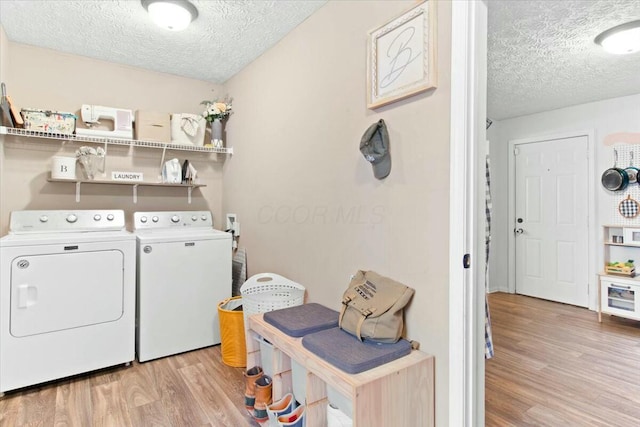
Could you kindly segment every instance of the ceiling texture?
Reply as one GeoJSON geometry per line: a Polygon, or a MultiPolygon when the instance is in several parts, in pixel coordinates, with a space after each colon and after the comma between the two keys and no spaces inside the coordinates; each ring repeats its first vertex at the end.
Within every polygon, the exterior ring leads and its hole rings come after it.
{"type": "Polygon", "coordinates": [[[489,0],[488,47],[488,115],[495,121],[599,100],[640,93],[640,52],[629,55],[610,55],[592,41],[599,33],[616,25],[640,19],[640,0],[549,0],[535,1],[513,0],[489,0]]]}
{"type": "MultiPolygon", "coordinates": [[[[199,12],[198,18],[183,32],[170,32],[154,25],[139,0],[60,0],[0,0],[0,21],[8,37],[12,41],[157,71],[218,83],[223,83],[271,47],[324,4],[327,0],[191,0],[199,12]]],[[[640,18],[640,0],[489,0],[488,57],[488,114],[491,119],[498,120],[615,97],[640,93],[640,53],[618,57],[606,53],[592,41],[601,32],[613,26],[640,18]]]]}
{"type": "Polygon", "coordinates": [[[187,29],[177,32],[168,31],[155,25],[139,0],[0,0],[0,21],[10,41],[46,48],[151,70],[218,83],[222,83],[238,72],[274,45],[288,33],[324,4],[327,0],[189,0],[198,10],[198,16],[187,29]]]}

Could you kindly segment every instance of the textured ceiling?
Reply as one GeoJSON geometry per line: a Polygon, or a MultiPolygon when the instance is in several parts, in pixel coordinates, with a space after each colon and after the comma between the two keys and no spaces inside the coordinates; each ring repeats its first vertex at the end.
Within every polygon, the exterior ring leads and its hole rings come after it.
{"type": "Polygon", "coordinates": [[[640,0],[591,0],[535,1],[489,0],[488,54],[488,116],[496,120],[626,95],[640,93],[640,53],[628,55],[612,55],[606,53],[592,41],[600,32],[619,24],[640,19],[640,0]]]}
{"type": "MultiPolygon", "coordinates": [[[[138,0],[73,1],[69,0],[0,0],[0,21],[10,40],[129,65],[218,83],[222,83],[246,66],[324,4],[327,0],[191,0],[199,11],[199,17],[183,32],[170,32],[155,26],[138,0]]],[[[592,41],[601,31],[621,23],[640,19],[640,0],[489,0],[488,79],[488,116],[497,120],[640,92],[640,53],[624,56],[607,55],[592,41]]]]}
{"type": "Polygon", "coordinates": [[[9,40],[152,70],[218,83],[222,83],[246,66],[272,46],[326,2],[305,0],[190,0],[199,10],[199,17],[184,31],[172,32],[156,26],[138,0],[63,1],[45,0],[0,0],[0,20],[9,40]]]}

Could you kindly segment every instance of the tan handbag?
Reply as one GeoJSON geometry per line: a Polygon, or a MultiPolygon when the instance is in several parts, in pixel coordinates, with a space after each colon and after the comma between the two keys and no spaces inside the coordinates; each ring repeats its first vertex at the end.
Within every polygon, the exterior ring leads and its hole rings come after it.
{"type": "Polygon", "coordinates": [[[340,328],[354,335],[361,340],[366,339],[386,343],[396,343],[402,335],[404,326],[403,317],[403,310],[414,294],[413,289],[389,278],[380,275],[372,271],[358,271],[351,281],[348,288],[343,295],[342,306],[339,319],[340,328]]]}

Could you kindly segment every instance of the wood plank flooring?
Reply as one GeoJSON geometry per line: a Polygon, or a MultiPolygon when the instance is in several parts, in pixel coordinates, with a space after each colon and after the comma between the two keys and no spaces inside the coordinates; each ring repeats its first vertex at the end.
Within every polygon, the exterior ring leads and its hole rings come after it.
{"type": "Polygon", "coordinates": [[[0,427],[39,426],[117,427],[142,426],[181,427],[188,426],[227,426],[232,427],[259,426],[245,410],[243,398],[244,389],[243,368],[231,368],[221,362],[220,345],[143,363],[134,362],[130,367],[121,366],[7,393],[0,401],[0,427]]]}
{"type": "Polygon", "coordinates": [[[581,308],[518,295],[495,293],[489,295],[495,353],[495,357],[486,362],[485,387],[485,417],[487,426],[584,426],[640,427],[640,322],[604,315],[602,324],[597,321],[597,313],[581,308]]]}

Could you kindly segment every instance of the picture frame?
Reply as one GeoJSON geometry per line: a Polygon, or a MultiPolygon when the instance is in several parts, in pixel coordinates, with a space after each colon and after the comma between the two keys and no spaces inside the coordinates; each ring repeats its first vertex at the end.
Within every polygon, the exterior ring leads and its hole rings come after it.
{"type": "Polygon", "coordinates": [[[374,109],[398,101],[436,87],[437,81],[437,62],[436,53],[437,49],[436,26],[437,21],[436,0],[426,0],[418,4],[392,20],[368,33],[367,52],[367,108],[374,109]]]}

